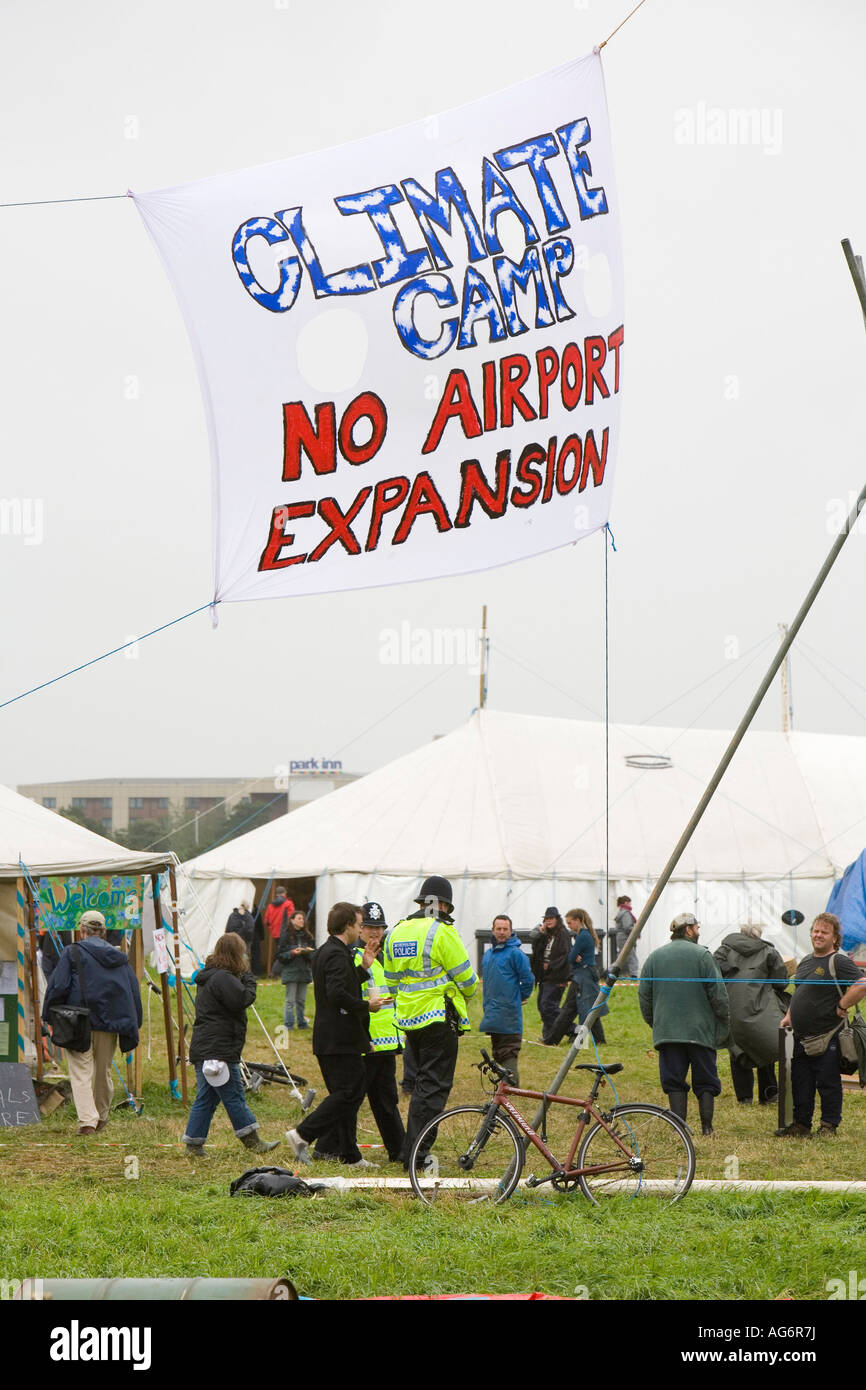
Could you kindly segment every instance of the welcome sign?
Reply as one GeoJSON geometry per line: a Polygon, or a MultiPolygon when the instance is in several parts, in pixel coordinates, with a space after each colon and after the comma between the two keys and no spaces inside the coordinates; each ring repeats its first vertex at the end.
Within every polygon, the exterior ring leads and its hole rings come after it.
{"type": "Polygon", "coordinates": [[[109,877],[41,878],[38,882],[39,904],[39,928],[57,932],[74,930],[82,913],[88,910],[96,910],[104,914],[107,930],[128,930],[141,928],[141,876],[114,876],[109,877]]]}
{"type": "Polygon", "coordinates": [[[478,570],[568,544],[604,526],[608,518],[618,437],[624,337],[619,215],[601,63],[597,53],[462,108],[324,152],[134,197],[174,285],[194,347],[210,432],[213,482],[215,600],[252,599],[396,583],[478,570]]]}

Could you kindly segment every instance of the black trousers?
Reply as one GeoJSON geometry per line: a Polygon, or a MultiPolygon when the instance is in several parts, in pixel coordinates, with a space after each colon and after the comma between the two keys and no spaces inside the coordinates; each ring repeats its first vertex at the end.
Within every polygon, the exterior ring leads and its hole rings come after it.
{"type": "MultiPolygon", "coordinates": [[[[399,1110],[396,1076],[396,1052],[366,1054],[364,1060],[366,1083],[366,1095],[390,1162],[402,1162],[405,1130],[399,1110]]],[[[342,1155],[340,1129],[336,1128],[318,1136],[314,1156],[342,1155]]],[[[356,1130],[352,1133],[352,1149],[360,1156],[357,1144],[356,1130]]]]}
{"type": "Polygon", "coordinates": [[[842,1115],[843,1092],[839,1063],[838,1039],[833,1039],[824,1054],[816,1057],[807,1055],[800,1040],[795,1037],[795,1041],[791,1069],[791,1081],[794,1121],[807,1127],[811,1127],[814,1110],[816,1089],[820,1097],[820,1117],[822,1123],[835,1127],[841,1123],[842,1115]]]}
{"type": "MultiPolygon", "coordinates": [[[[550,1024],[545,1024],[542,1035],[542,1042],[552,1045],[559,1043],[566,1034],[573,1030],[573,1026],[578,1014],[579,997],[573,981],[569,986],[558,1013],[550,1024]]],[[[591,1034],[598,1045],[607,1042],[600,1016],[592,1025],[591,1034]]]]}
{"type": "Polygon", "coordinates": [[[754,1072],[757,1071],[759,1100],[763,1105],[775,1098],[771,1093],[776,1091],[776,1081],[775,1070],[772,1065],[755,1067],[742,1056],[730,1055],[730,1071],[737,1101],[752,1101],[754,1091],[754,1072]]]}
{"type": "Polygon", "coordinates": [[[515,1078],[514,1084],[519,1087],[520,1083],[519,1079],[518,1058],[522,1043],[522,1033],[508,1034],[491,1032],[490,1037],[492,1054],[494,1061],[510,1070],[515,1078]]]}
{"type": "Polygon", "coordinates": [[[317,1058],[329,1094],[321,1104],[297,1126],[297,1132],[304,1141],[310,1143],[327,1134],[334,1147],[327,1150],[337,1154],[344,1163],[355,1163],[361,1158],[356,1139],[357,1112],[365,1096],[367,1081],[363,1055],[335,1054],[317,1058]]]}
{"type": "MultiPolygon", "coordinates": [[[[423,1028],[406,1031],[406,1047],[416,1066],[416,1078],[408,1113],[403,1160],[404,1168],[408,1171],[411,1151],[417,1137],[427,1123],[442,1113],[446,1107],[453,1082],[458,1052],[458,1036],[447,1023],[434,1023],[423,1028]]],[[[426,1155],[420,1153],[419,1158],[423,1159],[426,1155]]]]}
{"type": "Polygon", "coordinates": [[[722,1089],[718,1073],[715,1049],[695,1044],[663,1043],[658,1048],[661,1089],[668,1095],[672,1092],[690,1090],[685,1077],[691,1066],[692,1089],[697,1097],[706,1094],[718,1096],[722,1089]]]}

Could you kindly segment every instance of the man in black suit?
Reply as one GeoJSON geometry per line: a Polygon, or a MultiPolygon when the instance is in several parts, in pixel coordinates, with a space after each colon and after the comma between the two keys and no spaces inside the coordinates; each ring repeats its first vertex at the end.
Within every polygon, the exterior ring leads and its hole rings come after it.
{"type": "Polygon", "coordinates": [[[356,1116],[366,1092],[367,1079],[364,1058],[370,1049],[369,1016],[380,1008],[380,1000],[364,1001],[361,990],[376,951],[368,946],[356,965],[352,952],[361,932],[362,910],[354,904],[336,903],[329,912],[327,925],[328,939],[314,957],[315,1014],[312,1043],[329,1094],[321,1104],[294,1129],[286,1131],[286,1139],[299,1163],[310,1163],[309,1144],[322,1135],[339,1136],[339,1158],[354,1167],[375,1167],[362,1158],[355,1139],[356,1116]]]}

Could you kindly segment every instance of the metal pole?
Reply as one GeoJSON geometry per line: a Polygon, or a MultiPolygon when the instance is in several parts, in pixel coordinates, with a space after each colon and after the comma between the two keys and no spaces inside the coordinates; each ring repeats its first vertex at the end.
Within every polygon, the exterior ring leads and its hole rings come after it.
{"type": "Polygon", "coordinates": [[[177,889],[175,867],[171,864],[169,872],[172,923],[174,939],[175,977],[177,1008],[178,1046],[182,1101],[185,1106],[188,1102],[185,1038],[183,1011],[182,983],[180,957],[179,922],[177,903],[177,889]]]}
{"type": "MultiPolygon", "coordinates": [[[[552,1083],[547,1089],[548,1094],[555,1094],[565,1078],[618,977],[623,966],[647,922],[722,779],[811,607],[859,514],[866,501],[866,485],[860,493],[843,530],[836,539],[827,558],[773,659],[770,666],[718,765],[693,814],[666,864],[616,961],[608,972],[609,985],[601,988],[594,1005],[577,1035],[552,1083]]],[[[546,1107],[542,1104],[534,1122],[535,1129],[542,1121],[546,1107]]]]}
{"type": "Polygon", "coordinates": [[[479,708],[484,709],[486,701],[486,650],[487,638],[486,634],[487,624],[487,607],[485,603],[482,613],[482,626],[480,650],[480,674],[479,697],[479,708]]]}

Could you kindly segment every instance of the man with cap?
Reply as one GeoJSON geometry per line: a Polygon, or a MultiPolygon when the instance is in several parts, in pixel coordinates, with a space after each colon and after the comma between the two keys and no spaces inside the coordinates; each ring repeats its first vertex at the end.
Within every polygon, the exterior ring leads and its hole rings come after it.
{"type": "Polygon", "coordinates": [[[90,1011],[91,1043],[86,1052],[66,1051],[73,1098],[79,1122],[78,1134],[87,1136],[103,1129],[108,1122],[113,1094],[111,1075],[112,1058],[119,1040],[122,1052],[130,1052],[137,1046],[142,1018],[141,993],[135,974],[125,954],[107,942],[105,919],[101,912],[90,910],[80,916],[78,923],[81,942],[64,947],[43,1000],[43,1016],[50,1022],[52,1005],[84,1006],[90,1011]]]}
{"type": "Polygon", "coordinates": [[[653,1044],[658,1052],[661,1088],[668,1096],[671,1111],[685,1121],[687,1114],[687,1073],[691,1067],[692,1088],[697,1095],[703,1135],[711,1137],[715,1097],[722,1091],[717,1068],[716,1049],[725,1043],[729,1030],[729,1007],[725,984],[713,955],[699,943],[700,925],[691,913],[677,915],[670,926],[671,941],[650,954],[641,973],[638,995],[642,1017],[653,1029],[653,1044]]]}
{"type": "MultiPolygon", "coordinates": [[[[388,991],[381,959],[381,946],[387,927],[384,910],[377,902],[363,904],[359,944],[353,949],[356,968],[364,969],[364,952],[372,950],[376,954],[366,968],[366,977],[362,986],[362,998],[369,1003],[371,998],[379,1000],[380,1010],[371,1013],[369,1023],[371,1051],[365,1054],[366,1096],[390,1162],[402,1162],[405,1129],[399,1110],[396,1074],[396,1058],[402,1047],[402,1036],[396,1026],[394,1002],[388,991]]],[[[337,1134],[331,1133],[319,1137],[313,1154],[314,1158],[325,1159],[337,1157],[337,1134]]]]}
{"type": "Polygon", "coordinates": [[[551,1029],[558,1015],[563,992],[570,979],[569,953],[572,942],[571,936],[556,906],[546,908],[541,927],[531,934],[532,946],[531,966],[538,984],[538,1008],[545,1030],[551,1029]]]}
{"type": "MultiPolygon", "coordinates": [[[[460,1033],[470,1030],[465,1000],[476,992],[478,981],[453,920],[453,896],[450,881],[437,875],[424,880],[416,901],[420,909],[397,924],[385,939],[383,962],[385,981],[395,997],[395,1019],[397,1027],[405,1034],[407,1050],[416,1062],[417,1074],[408,1113],[403,1165],[408,1170],[413,1145],[422,1128],[445,1109],[453,1082],[460,1033]]],[[[422,1165],[427,1155],[418,1155],[422,1165]]]]}

